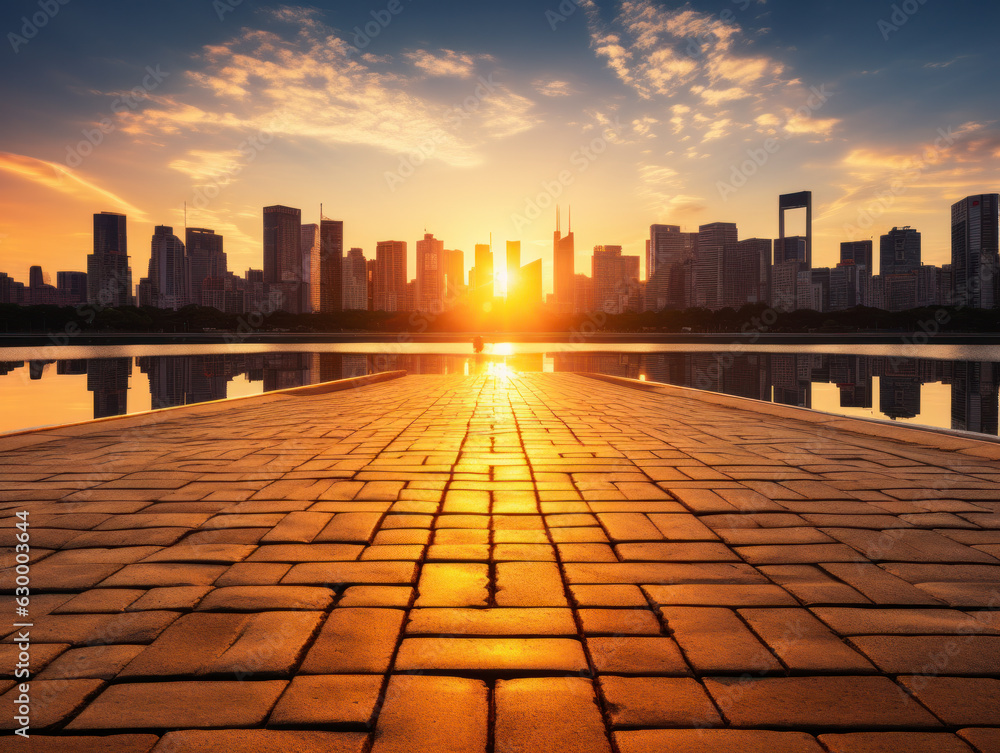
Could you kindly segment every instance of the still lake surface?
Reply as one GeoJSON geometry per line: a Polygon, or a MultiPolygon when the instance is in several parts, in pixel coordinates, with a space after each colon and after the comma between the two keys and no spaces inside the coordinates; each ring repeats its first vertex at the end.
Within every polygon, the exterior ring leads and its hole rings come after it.
{"type": "Polygon", "coordinates": [[[629,344],[506,343],[488,344],[484,353],[475,356],[469,343],[404,343],[75,346],[0,349],[0,433],[260,393],[401,368],[413,374],[467,374],[509,372],[593,372],[661,382],[846,415],[889,420],[998,435],[998,392],[1000,388],[1000,347],[944,345],[843,345],[749,346],[629,344]]]}

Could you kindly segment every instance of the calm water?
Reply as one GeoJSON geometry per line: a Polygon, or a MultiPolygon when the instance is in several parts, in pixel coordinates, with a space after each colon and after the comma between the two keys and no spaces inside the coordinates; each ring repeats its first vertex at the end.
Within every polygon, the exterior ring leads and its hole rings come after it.
{"type": "Polygon", "coordinates": [[[362,344],[281,345],[144,345],[120,347],[0,348],[0,433],[252,394],[401,368],[415,374],[472,374],[495,369],[498,363],[515,372],[595,372],[680,385],[841,414],[893,420],[998,435],[998,388],[1000,384],[1000,349],[988,346],[832,346],[744,347],[729,353],[717,346],[633,345],[597,346],[543,343],[490,345],[482,356],[473,355],[466,343],[421,344],[362,344]]]}

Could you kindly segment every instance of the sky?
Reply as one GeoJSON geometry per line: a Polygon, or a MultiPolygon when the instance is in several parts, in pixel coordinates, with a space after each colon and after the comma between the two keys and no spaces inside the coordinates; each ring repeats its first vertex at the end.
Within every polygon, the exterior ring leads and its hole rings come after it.
{"type": "MultiPolygon", "coordinates": [[[[85,270],[95,211],[126,212],[133,279],[145,276],[154,225],[185,226],[204,227],[223,233],[231,272],[262,267],[262,206],[279,203],[303,209],[303,222],[318,222],[320,214],[345,221],[345,247],[361,247],[370,258],[378,240],[407,240],[413,278],[415,243],[427,231],[465,253],[468,268],[476,243],[522,241],[522,263],[542,257],[545,286],[550,291],[555,205],[561,204],[564,233],[570,204],[579,271],[589,274],[592,246],[613,244],[642,257],[650,223],[675,224],[690,232],[709,222],[737,222],[741,238],[778,236],[777,195],[811,189],[814,203],[814,265],[835,265],[841,241],[875,238],[897,225],[922,231],[924,263],[950,262],[949,205],[967,195],[1000,190],[1000,122],[995,45],[1000,5],[969,0],[809,0],[701,0],[685,3],[650,0],[510,0],[500,3],[393,0],[284,5],[250,0],[177,0],[161,3],[8,0],[0,13],[0,93],[0,269],[27,283],[28,266],[39,263],[54,282],[57,270],[85,270]]],[[[791,218],[790,234],[804,229],[802,212],[791,218]]]]}

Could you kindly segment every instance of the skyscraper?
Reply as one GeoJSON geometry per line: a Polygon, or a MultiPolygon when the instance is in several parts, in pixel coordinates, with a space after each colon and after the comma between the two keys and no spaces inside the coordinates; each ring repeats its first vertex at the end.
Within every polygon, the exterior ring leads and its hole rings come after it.
{"type": "Polygon", "coordinates": [[[445,272],[444,245],[443,241],[435,239],[433,234],[425,233],[424,238],[416,243],[416,258],[417,268],[416,273],[417,303],[416,310],[431,313],[440,313],[444,310],[445,290],[445,272]]]}
{"type": "Polygon", "coordinates": [[[508,299],[517,299],[520,281],[521,259],[521,245],[520,241],[507,241],[506,246],[506,267],[505,288],[504,292],[508,299]]]}
{"type": "Polygon", "coordinates": [[[556,229],[553,238],[554,303],[558,313],[573,313],[577,308],[574,301],[575,289],[575,244],[571,224],[571,214],[566,237],[561,235],[560,211],[557,205],[556,229]]]}
{"type": "Polygon", "coordinates": [[[494,257],[490,244],[475,244],[475,266],[474,297],[480,305],[494,298],[494,257]]]}
{"type": "Polygon", "coordinates": [[[87,303],[110,307],[125,306],[132,304],[131,283],[131,271],[128,264],[126,222],[126,215],[110,212],[102,212],[94,215],[93,253],[87,256],[87,303]]]}
{"type": "Polygon", "coordinates": [[[535,307],[541,305],[543,298],[542,273],[542,259],[537,259],[520,268],[518,287],[519,289],[518,300],[528,307],[535,307]]]}
{"type": "Polygon", "coordinates": [[[738,309],[746,304],[766,301],[769,293],[771,243],[769,239],[755,239],[744,240],[724,247],[722,305],[738,309]]]}
{"type": "MultiPolygon", "coordinates": [[[[794,209],[806,209],[806,232],[804,238],[805,243],[804,252],[805,258],[799,260],[805,262],[805,269],[812,269],[812,195],[811,191],[803,191],[795,193],[779,195],[779,247],[785,256],[780,261],[791,261],[784,242],[786,238],[785,227],[785,215],[787,211],[794,209]]],[[[776,253],[775,264],[780,263],[776,253]]]]}
{"type": "Polygon", "coordinates": [[[187,269],[187,292],[189,303],[197,305],[204,305],[202,298],[202,286],[206,279],[224,277],[228,271],[227,258],[223,250],[223,236],[215,233],[214,230],[201,228],[187,228],[185,233],[187,269]]]}
{"type": "Polygon", "coordinates": [[[400,241],[382,241],[377,243],[373,279],[373,310],[391,312],[404,310],[405,306],[407,275],[406,242],[400,241]]]}
{"type": "Polygon", "coordinates": [[[694,286],[695,299],[692,304],[697,307],[716,309],[721,307],[723,279],[723,265],[728,253],[732,253],[738,241],[738,231],[735,223],[718,222],[699,226],[698,252],[694,268],[695,277],[694,286]]]}
{"type": "Polygon", "coordinates": [[[981,194],[967,197],[951,206],[953,304],[979,308],[996,308],[1000,302],[1000,263],[998,257],[998,194],[981,194]]]}
{"type": "Polygon", "coordinates": [[[367,272],[366,261],[362,248],[351,248],[344,261],[343,276],[343,310],[367,310],[367,272]]]}
{"type": "Polygon", "coordinates": [[[301,224],[301,244],[303,278],[304,312],[319,312],[321,304],[321,295],[319,279],[320,253],[320,226],[314,223],[301,224]]]}
{"type": "Polygon", "coordinates": [[[688,304],[686,293],[686,266],[696,254],[698,233],[682,233],[680,226],[655,224],[650,226],[650,238],[647,244],[646,271],[647,276],[646,297],[646,310],[660,310],[664,308],[683,308],[688,304]]]}
{"type": "Polygon", "coordinates": [[[464,263],[464,253],[460,250],[444,250],[445,266],[446,290],[446,300],[452,302],[465,292],[466,286],[466,279],[464,263]]]}
{"type": "Polygon", "coordinates": [[[921,234],[911,227],[892,228],[888,234],[881,236],[880,241],[880,275],[884,277],[888,275],[915,273],[921,263],[921,234]]]}
{"type": "Polygon", "coordinates": [[[637,287],[639,272],[639,256],[622,256],[622,246],[595,246],[592,261],[592,269],[594,304],[594,309],[611,314],[619,314],[630,308],[636,308],[632,290],[637,287]]]}
{"type": "Polygon", "coordinates": [[[319,294],[319,311],[326,313],[344,310],[343,291],[344,242],[343,221],[321,218],[320,233],[320,244],[318,260],[318,280],[314,277],[314,287],[318,282],[319,294]]]}
{"type": "Polygon", "coordinates": [[[303,283],[304,277],[301,247],[301,210],[280,205],[274,205],[263,208],[264,283],[267,289],[266,294],[273,304],[287,312],[297,314],[303,311],[303,283]]]}
{"type": "Polygon", "coordinates": [[[148,279],[151,286],[152,298],[152,305],[158,308],[178,310],[188,304],[184,245],[169,226],[156,226],[151,241],[151,256],[148,268],[148,279]]]}

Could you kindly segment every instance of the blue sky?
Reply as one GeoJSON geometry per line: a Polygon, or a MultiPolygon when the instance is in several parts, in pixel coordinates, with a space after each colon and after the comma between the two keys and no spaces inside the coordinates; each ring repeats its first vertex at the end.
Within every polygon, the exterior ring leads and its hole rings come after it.
{"type": "Polygon", "coordinates": [[[1000,6],[967,0],[795,2],[789,0],[662,3],[653,0],[474,3],[412,1],[294,5],[204,0],[163,3],[65,3],[26,43],[14,37],[41,10],[38,1],[9,0],[0,17],[6,40],[0,55],[5,111],[0,149],[0,269],[24,279],[29,264],[41,263],[49,271],[83,268],[90,243],[90,214],[104,209],[126,211],[136,279],[144,272],[153,225],[183,226],[183,202],[189,203],[188,223],[224,232],[232,270],[260,267],[261,207],[276,202],[302,207],[305,222],[318,222],[320,202],[327,216],[345,220],[346,242],[371,254],[378,239],[417,241],[425,229],[470,256],[474,243],[521,239],[526,260],[542,257],[549,278],[555,203],[572,204],[579,270],[588,272],[591,246],[622,243],[626,253],[641,254],[650,223],[667,222],[692,230],[709,221],[737,221],[741,237],[773,237],[777,231],[777,193],[811,189],[816,203],[816,263],[835,264],[839,241],[878,236],[897,224],[922,230],[926,263],[948,262],[948,204],[968,194],[996,190],[1000,145],[995,44],[1000,6]],[[355,29],[378,32],[356,40],[355,29]]]}

